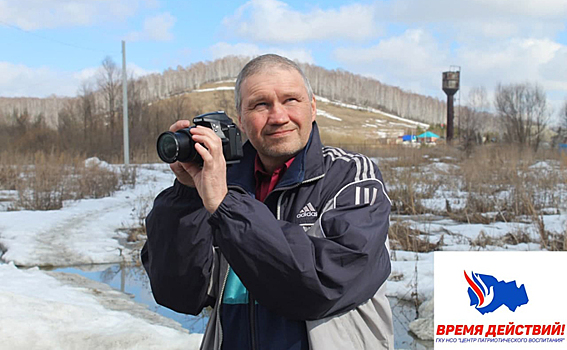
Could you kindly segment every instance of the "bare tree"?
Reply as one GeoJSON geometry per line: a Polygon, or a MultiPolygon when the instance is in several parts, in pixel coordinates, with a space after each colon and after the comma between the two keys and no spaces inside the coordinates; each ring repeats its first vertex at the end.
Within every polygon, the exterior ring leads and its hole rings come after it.
{"type": "Polygon", "coordinates": [[[110,145],[111,153],[115,151],[115,146],[117,131],[116,133],[117,119],[117,109],[119,100],[121,83],[120,77],[121,73],[119,68],[109,55],[102,62],[102,69],[99,74],[97,81],[100,90],[102,91],[106,105],[107,117],[109,121],[110,137],[110,145]]]}
{"type": "Polygon", "coordinates": [[[475,144],[482,142],[479,138],[483,121],[488,113],[489,105],[486,89],[483,87],[474,87],[469,92],[466,105],[467,108],[462,108],[460,115],[460,134],[463,148],[467,154],[471,153],[475,144]]]}
{"type": "Polygon", "coordinates": [[[505,131],[505,139],[509,142],[519,143],[522,146],[527,145],[532,146],[536,151],[542,140],[543,133],[546,129],[549,117],[546,94],[540,86],[536,84],[526,83],[521,84],[498,85],[495,94],[495,104],[496,112],[501,121],[505,131]]]}
{"type": "MultiPolygon", "coordinates": [[[[153,140],[153,134],[151,131],[151,127],[148,104],[144,102],[141,95],[144,83],[138,80],[134,79],[132,72],[128,81],[128,113],[130,152],[131,159],[133,159],[136,154],[142,153],[147,154],[148,148],[153,150],[154,142],[149,142],[149,138],[153,140]]],[[[119,111],[120,118],[123,118],[123,112],[119,111]]]]}
{"type": "Polygon", "coordinates": [[[57,126],[59,149],[68,151],[74,149],[75,151],[79,150],[82,142],[79,136],[81,125],[80,117],[78,118],[80,106],[80,100],[68,100],[58,114],[58,124],[57,126]]]}
{"type": "Polygon", "coordinates": [[[82,120],[83,134],[83,150],[88,154],[93,151],[93,134],[95,131],[97,124],[95,119],[96,117],[96,109],[93,85],[86,81],[80,85],[78,90],[79,112],[82,120]]]}
{"type": "Polygon", "coordinates": [[[186,110],[188,105],[188,100],[184,94],[170,98],[167,104],[167,111],[168,115],[166,119],[172,123],[178,120],[185,119],[191,120],[195,116],[188,115],[186,110]]]}
{"type": "Polygon", "coordinates": [[[567,143],[567,97],[564,101],[559,113],[559,124],[557,133],[557,137],[554,139],[555,143],[567,143]]]}
{"type": "Polygon", "coordinates": [[[13,122],[19,132],[19,133],[23,134],[24,133],[30,128],[31,124],[31,116],[28,112],[27,108],[21,113],[15,109],[13,110],[12,115],[13,122]]]}
{"type": "Polygon", "coordinates": [[[562,107],[560,111],[560,125],[562,129],[567,130],[567,98],[566,98],[563,103],[562,107]]]}

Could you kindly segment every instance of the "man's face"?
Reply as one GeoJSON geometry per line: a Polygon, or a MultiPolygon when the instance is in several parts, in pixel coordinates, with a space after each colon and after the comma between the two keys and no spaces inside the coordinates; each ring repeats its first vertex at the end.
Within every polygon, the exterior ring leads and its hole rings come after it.
{"type": "Polygon", "coordinates": [[[285,162],[304,148],[307,143],[312,127],[312,123],[316,117],[316,106],[314,97],[310,101],[303,79],[297,71],[280,68],[268,68],[261,72],[248,77],[243,82],[241,86],[241,110],[239,114],[239,123],[258,153],[264,165],[285,162]]]}

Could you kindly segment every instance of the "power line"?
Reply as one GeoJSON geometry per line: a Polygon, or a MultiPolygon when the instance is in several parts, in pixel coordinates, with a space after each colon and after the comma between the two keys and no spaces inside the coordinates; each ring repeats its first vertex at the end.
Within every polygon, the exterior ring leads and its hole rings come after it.
{"type": "MultiPolygon", "coordinates": [[[[57,43],[59,44],[84,50],[97,52],[106,54],[106,55],[110,54],[106,51],[100,50],[82,46],[71,43],[66,42],[56,39],[51,38],[41,35],[32,32],[10,24],[4,21],[0,20],[0,23],[4,24],[4,25],[13,29],[21,31],[29,35],[35,36],[42,39],[57,43]]],[[[110,53],[111,56],[115,56],[120,54],[117,52],[113,52],[115,53],[110,53]]]]}

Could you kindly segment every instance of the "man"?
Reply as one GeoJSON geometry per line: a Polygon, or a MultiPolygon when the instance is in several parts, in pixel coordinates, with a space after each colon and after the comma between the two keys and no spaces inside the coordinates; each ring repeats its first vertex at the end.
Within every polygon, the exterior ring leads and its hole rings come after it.
{"type": "MultiPolygon", "coordinates": [[[[379,170],[367,157],[335,148],[322,146],[316,123],[316,102],[308,81],[295,63],[278,55],[264,55],[254,59],[243,68],[236,82],[235,98],[239,124],[250,140],[244,146],[244,159],[227,170],[220,140],[209,128],[191,128],[196,150],[203,159],[203,167],[190,163],[175,163],[170,166],[176,176],[175,184],[157,197],[147,220],[148,240],[142,252],[142,261],[150,279],[153,293],[157,302],[178,312],[197,314],[206,306],[214,306],[203,340],[202,349],[313,349],[393,349],[393,331],[390,307],[382,287],[391,270],[387,245],[390,205],[379,170]]],[[[170,130],[175,131],[189,126],[189,121],[177,121],[170,130]]]]}

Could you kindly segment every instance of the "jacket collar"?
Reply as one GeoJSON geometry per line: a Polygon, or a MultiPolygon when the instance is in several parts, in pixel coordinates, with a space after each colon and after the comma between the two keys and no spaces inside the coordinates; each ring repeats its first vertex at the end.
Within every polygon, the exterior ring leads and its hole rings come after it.
{"type": "MultiPolygon", "coordinates": [[[[275,188],[289,187],[320,176],[324,174],[323,167],[322,145],[317,124],[313,122],[312,127],[312,131],[306,146],[300,151],[275,188]]],[[[228,175],[227,180],[229,186],[237,186],[242,188],[249,193],[255,193],[254,163],[257,152],[248,140],[243,146],[244,157],[240,161],[240,163],[230,166],[227,171],[228,175]]]]}

